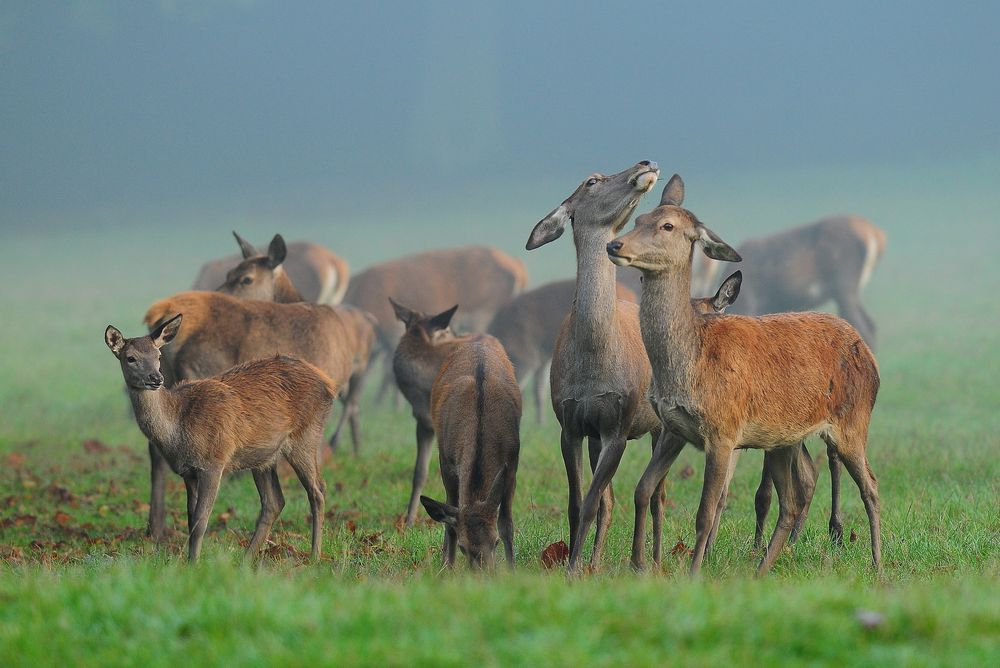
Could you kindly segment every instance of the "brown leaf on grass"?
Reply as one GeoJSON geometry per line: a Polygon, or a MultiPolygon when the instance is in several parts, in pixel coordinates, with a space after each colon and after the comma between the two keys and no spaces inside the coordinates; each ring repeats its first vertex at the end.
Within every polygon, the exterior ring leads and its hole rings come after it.
{"type": "Polygon", "coordinates": [[[20,547],[11,545],[0,545],[0,559],[13,562],[20,562],[24,556],[23,551],[20,547]]]}
{"type": "Polygon", "coordinates": [[[561,540],[547,546],[543,551],[540,558],[542,567],[546,569],[551,569],[568,561],[570,551],[565,541],[561,540]]]}
{"type": "Polygon", "coordinates": [[[18,452],[13,452],[5,455],[4,461],[6,466],[12,468],[20,468],[26,461],[26,455],[18,452]]]}
{"type": "Polygon", "coordinates": [[[66,526],[72,519],[71,515],[61,511],[55,513],[53,518],[55,522],[61,526],[66,526]]]}
{"type": "Polygon", "coordinates": [[[347,520],[346,525],[346,527],[352,534],[356,532],[357,528],[357,527],[356,523],[352,520],[347,520]]]}
{"type": "Polygon", "coordinates": [[[58,503],[67,504],[78,508],[79,504],[78,498],[66,488],[56,484],[57,483],[51,483],[46,489],[47,493],[53,497],[58,503]]]}
{"type": "Polygon", "coordinates": [[[858,539],[858,535],[854,529],[852,529],[850,533],[849,540],[849,542],[853,543],[857,541],[858,539]]]}
{"type": "Polygon", "coordinates": [[[693,549],[686,546],[683,540],[679,540],[673,547],[670,552],[671,555],[677,557],[688,557],[693,555],[693,549]]]}
{"type": "Polygon", "coordinates": [[[92,454],[104,454],[110,451],[111,449],[108,445],[97,439],[88,439],[83,442],[83,447],[86,452],[92,454]]]}
{"type": "Polygon", "coordinates": [[[132,506],[134,512],[139,513],[147,513],[150,509],[150,505],[147,503],[139,499],[133,499],[132,506]]]}
{"type": "Polygon", "coordinates": [[[32,515],[18,515],[20,516],[11,517],[0,520],[0,528],[31,526],[36,523],[36,517],[32,515]]]}
{"type": "Polygon", "coordinates": [[[230,506],[227,510],[220,513],[217,518],[219,522],[225,525],[232,517],[236,515],[236,511],[234,507],[230,506]]]}
{"type": "Polygon", "coordinates": [[[691,477],[695,474],[695,470],[690,464],[686,464],[680,471],[678,476],[682,479],[686,479],[691,477]]]}

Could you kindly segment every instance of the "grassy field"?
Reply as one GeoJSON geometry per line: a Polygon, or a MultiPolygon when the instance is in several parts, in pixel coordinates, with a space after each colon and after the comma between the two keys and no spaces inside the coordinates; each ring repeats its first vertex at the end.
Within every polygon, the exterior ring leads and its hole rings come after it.
{"type": "MultiPolygon", "coordinates": [[[[602,569],[574,581],[540,566],[540,554],[551,542],[566,540],[565,481],[554,420],[540,427],[526,408],[515,511],[517,571],[486,578],[440,571],[440,528],[427,520],[408,533],[400,530],[414,452],[412,419],[405,413],[365,404],[362,455],[336,457],[324,470],[328,488],[324,559],[309,564],[306,495],[292,478],[283,482],[288,503],[259,567],[242,566],[239,555],[255,521],[258,497],[248,476],[224,481],[199,566],[184,564],[183,486],[177,478],[168,489],[172,537],[159,548],[143,539],[148,489],[146,445],[127,411],[118,367],[100,337],[108,321],[135,336],[144,307],[159,296],[185,287],[198,263],[187,248],[206,232],[195,225],[167,235],[150,223],[157,244],[151,250],[139,233],[108,224],[83,231],[9,235],[0,283],[3,311],[0,335],[0,665],[77,664],[239,664],[532,665],[617,665],[754,663],[988,665],[1000,663],[1000,436],[996,290],[1000,277],[991,254],[1000,239],[990,216],[998,197],[981,189],[963,212],[961,243],[936,243],[934,235],[953,204],[909,193],[902,179],[885,181],[887,192],[863,192],[858,208],[889,229],[889,253],[876,273],[866,300],[880,327],[881,388],[868,447],[882,496],[884,578],[872,575],[866,517],[852,481],[844,477],[845,546],[833,547],[825,533],[830,491],[825,462],[805,533],[762,582],[753,580],[753,499],[761,458],[757,452],[743,455],[715,550],[697,582],[686,577],[686,545],[691,545],[704,458],[689,448],[670,472],[663,567],[658,573],[635,575],[627,566],[632,518],[631,492],[650,452],[647,440],[631,444],[615,483],[619,501],[602,569]]],[[[533,221],[552,207],[540,204],[482,224],[505,222],[505,233],[485,238],[516,254],[533,221]]],[[[752,231],[777,226],[767,205],[748,196],[740,201],[762,205],[739,234],[727,232],[725,204],[703,218],[733,242],[752,231]]],[[[357,264],[405,250],[394,229],[379,230],[381,245],[352,245],[365,235],[345,229],[346,247],[359,248],[357,264]]],[[[527,257],[535,281],[573,271],[568,242],[552,254],[527,257]]],[[[803,194],[785,203],[791,221],[806,220],[818,197],[803,194]]],[[[464,222],[456,215],[442,219],[434,241],[466,242],[453,234],[464,222]]],[[[227,252],[228,220],[211,228],[220,237],[199,252],[227,252]]],[[[308,226],[289,236],[331,237],[330,231],[308,226]]],[[[435,461],[428,494],[443,495],[435,461]]],[[[273,223],[257,220],[250,231],[263,238],[273,223]]]]}

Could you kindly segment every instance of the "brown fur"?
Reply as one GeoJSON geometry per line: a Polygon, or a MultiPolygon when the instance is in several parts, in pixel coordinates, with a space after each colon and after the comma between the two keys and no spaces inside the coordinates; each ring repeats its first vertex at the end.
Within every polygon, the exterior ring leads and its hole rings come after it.
{"type": "Polygon", "coordinates": [[[176,317],[146,336],[128,340],[110,326],[105,339],[120,362],[138,425],[174,471],[183,477],[187,488],[190,531],[189,560],[196,560],[223,474],[252,469],[261,497],[261,515],[246,554],[253,556],[265,540],[284,503],[276,473],[277,458],[284,457],[289,461],[309,495],[313,521],[313,558],[320,557],[324,486],[317,459],[317,449],[337,388],[323,371],[295,357],[278,356],[246,362],[210,378],[179,383],[172,388],[162,388],[159,347],[172,341],[180,322],[176,317]]]}
{"type": "Polygon", "coordinates": [[[491,567],[494,562],[496,545],[502,537],[508,566],[514,566],[512,507],[519,453],[519,425],[521,413],[521,395],[512,366],[500,342],[487,334],[465,345],[457,346],[442,364],[431,392],[431,417],[439,442],[440,469],[447,494],[447,504],[420,497],[431,517],[446,524],[442,561],[448,566],[453,565],[455,545],[459,547],[473,567],[491,567]]]}
{"type": "MultiPolygon", "coordinates": [[[[868,424],[880,381],[874,356],[855,329],[839,318],[821,313],[782,314],[758,318],[735,316],[698,316],[689,304],[692,244],[700,243],[712,259],[738,261],[739,255],[681,205],[684,185],[676,175],[666,186],[659,208],[636,219],[635,229],[608,245],[608,253],[617,264],[636,266],[644,272],[641,319],[643,337],[655,378],[654,403],[665,428],[704,448],[707,460],[692,571],[699,570],[736,448],[763,449],[778,491],[780,510],[779,521],[758,572],[763,574],[772,566],[807,498],[791,473],[802,440],[819,433],[843,461],[859,486],[870,520],[874,565],[880,567],[880,518],[877,484],[868,464],[866,452],[868,424]]],[[[681,448],[659,446],[643,478],[647,486],[664,474],[681,448]]]]}
{"type": "MultiPolygon", "coordinates": [[[[356,335],[354,311],[346,307],[332,307],[310,303],[282,304],[241,299],[220,293],[191,291],[178,294],[153,304],[146,313],[144,321],[152,330],[177,313],[184,314],[184,326],[171,346],[164,351],[163,371],[168,386],[183,380],[207,378],[246,361],[282,354],[294,355],[312,363],[328,375],[338,388],[348,383],[356,368],[355,354],[344,343],[356,335]]],[[[165,466],[156,448],[151,446],[150,451],[153,467],[149,533],[155,538],[161,538],[165,530],[164,485],[165,466]]]]}

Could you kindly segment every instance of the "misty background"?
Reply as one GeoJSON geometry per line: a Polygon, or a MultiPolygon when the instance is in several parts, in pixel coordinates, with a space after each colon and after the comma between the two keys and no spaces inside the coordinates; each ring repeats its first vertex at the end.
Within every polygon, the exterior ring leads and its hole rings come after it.
{"type": "Polygon", "coordinates": [[[886,257],[869,288],[877,302],[888,276],[922,278],[928,261],[938,259],[943,272],[979,266],[996,247],[995,214],[1000,204],[1000,88],[998,81],[1000,5],[993,3],[772,3],[766,6],[719,3],[372,2],[358,3],[182,0],[43,3],[11,0],[0,3],[0,219],[10,260],[1,269],[8,299],[18,298],[11,286],[35,280],[37,290],[108,296],[110,286],[132,297],[131,309],[189,286],[202,260],[236,251],[228,231],[235,228],[261,245],[274,233],[323,242],[359,269],[374,261],[424,248],[489,242],[527,262],[533,284],[575,271],[569,239],[532,253],[522,250],[529,230],[593,171],[613,172],[646,158],[686,177],[689,207],[730,242],[846,211],[866,216],[890,233],[886,257]]]}

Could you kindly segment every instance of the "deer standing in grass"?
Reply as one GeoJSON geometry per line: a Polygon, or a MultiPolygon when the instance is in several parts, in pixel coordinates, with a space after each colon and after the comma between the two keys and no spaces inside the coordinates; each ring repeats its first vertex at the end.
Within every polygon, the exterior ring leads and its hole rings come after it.
{"type": "Polygon", "coordinates": [[[148,336],[126,339],[116,327],[108,325],[104,340],[120,363],[138,426],[175,472],[183,477],[187,491],[189,535],[188,559],[197,560],[223,474],[250,469],[260,496],[261,512],[245,555],[254,556],[266,540],[285,503],[275,467],[280,456],[286,458],[308,494],[312,520],[312,559],[320,558],[325,488],[316,454],[337,388],[321,370],[297,358],[282,356],[256,360],[233,367],[221,375],[166,388],[160,366],[160,348],[174,340],[183,320],[179,314],[158,325],[148,336]]]}
{"type": "MultiPolygon", "coordinates": [[[[286,257],[286,246],[281,234],[276,234],[270,243],[266,254],[259,251],[234,231],[233,234],[239,244],[244,259],[226,275],[226,280],[218,291],[241,298],[281,303],[299,303],[305,301],[283,268],[286,257]]],[[[350,305],[340,304],[329,307],[339,315],[345,327],[341,345],[353,355],[351,377],[340,387],[343,410],[330,440],[331,451],[336,452],[345,420],[350,426],[353,452],[357,456],[360,446],[360,401],[370,365],[371,356],[375,345],[375,318],[368,313],[350,305]]]]}
{"type": "Polygon", "coordinates": [[[700,569],[736,448],[761,448],[777,490],[780,511],[777,524],[757,573],[763,576],[773,565],[806,501],[806,490],[796,483],[793,468],[803,440],[816,433],[835,450],[857,484],[869,519],[873,565],[879,571],[881,562],[879,489],[866,455],[868,427],[880,381],[875,358],[856,330],[842,319],[824,313],[793,313],[759,317],[731,316],[701,317],[689,305],[693,245],[700,244],[711,259],[739,262],[741,256],[683,207],[684,184],[676,174],[667,184],[659,207],[636,219],[634,230],[607,244],[607,253],[616,264],[634,266],[643,271],[640,313],[643,340],[654,373],[653,402],[668,437],[659,442],[637,488],[648,490],[663,477],[687,440],[704,450],[706,457],[703,489],[696,522],[697,537],[691,567],[692,574],[700,569]]]}
{"type": "Polygon", "coordinates": [[[431,518],[446,525],[442,553],[444,566],[450,567],[454,564],[456,544],[474,569],[493,568],[496,548],[502,538],[507,563],[513,569],[514,563],[512,504],[515,491],[520,442],[521,393],[511,364],[500,341],[486,334],[464,345],[457,346],[442,364],[431,392],[431,414],[439,445],[440,468],[447,496],[445,504],[422,495],[420,500],[431,518]]]}

